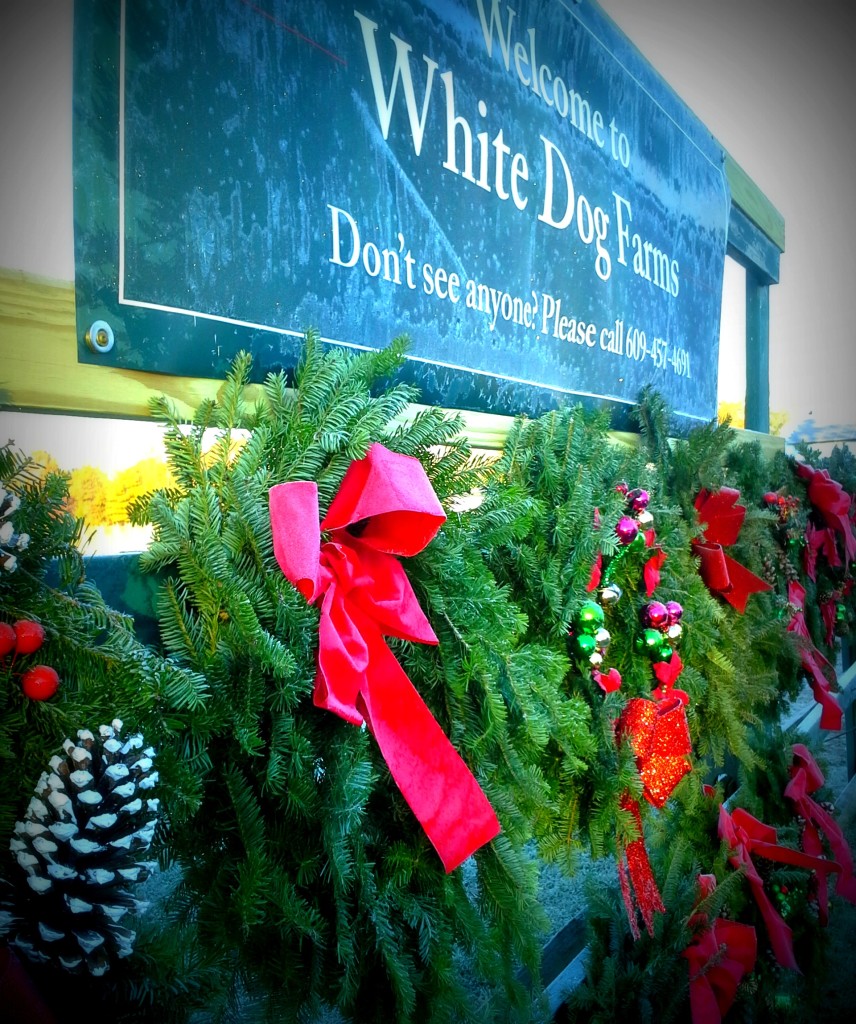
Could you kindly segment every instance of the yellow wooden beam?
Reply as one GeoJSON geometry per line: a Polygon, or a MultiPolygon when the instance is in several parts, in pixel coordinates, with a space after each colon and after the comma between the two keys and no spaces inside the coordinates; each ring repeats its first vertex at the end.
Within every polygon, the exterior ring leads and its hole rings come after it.
{"type": "MultiPolygon", "coordinates": [[[[0,409],[98,415],[122,418],[148,419],[150,398],[167,395],[182,416],[190,417],[203,398],[216,398],[223,380],[167,375],[78,362],[74,288],[71,283],[50,281],[18,271],[0,269],[0,409]]],[[[463,410],[464,431],[474,448],[500,451],[513,422],[513,417],[463,410]]],[[[767,452],[785,447],[783,439],[747,431],[737,431],[738,437],[760,441],[767,452]]],[[[614,440],[638,444],[637,435],[615,432],[614,440]]],[[[424,406],[411,406],[413,416],[424,406]]]]}
{"type": "Polygon", "coordinates": [[[0,407],[24,411],[45,411],[102,415],[117,417],[148,418],[148,399],[166,393],[183,415],[189,415],[204,398],[215,396],[223,381],[165,375],[77,362],[74,286],[70,283],[47,281],[22,272],[0,269],[0,407]]]}

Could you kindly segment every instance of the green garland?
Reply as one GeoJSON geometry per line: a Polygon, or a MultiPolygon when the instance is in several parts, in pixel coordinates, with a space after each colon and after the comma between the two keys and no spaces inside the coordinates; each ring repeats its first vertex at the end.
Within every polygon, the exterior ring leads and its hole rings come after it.
{"type": "MultiPolygon", "coordinates": [[[[40,981],[62,1004],[84,994],[117,1020],[185,1022],[204,1007],[207,1020],[306,1020],[339,1012],[349,1021],[538,1021],[548,1016],[538,980],[547,924],[536,896],[540,864],[551,861],[572,876],[582,852],[618,859],[640,835],[626,799],[641,802],[643,837],[664,905],[648,934],[634,941],[617,884],[590,892],[588,976],[565,1011],[577,1020],[683,1019],[687,1013],[686,949],[701,912],[753,923],[765,942],[754,901],[717,835],[718,806],[725,798],[780,830],[780,842],[798,844],[793,808],[783,799],[793,741],[776,724],[801,687],[800,646],[789,631],[788,581],[804,584],[811,642],[829,657],[856,617],[849,568],[819,557],[810,581],[800,539],[813,513],[792,459],[764,460],[757,445],[738,445],[729,427],[709,425],[670,439],[668,408],[656,394],[645,394],[637,410],[640,444],[615,443],[607,415],[570,407],[513,426],[499,460],[474,460],[458,420],[432,408],[410,416],[415,389],[393,383],[406,343],[358,356],[322,345],[312,332],[294,379],[278,373],[250,386],[250,360],[239,356],[216,401],[206,401],[186,424],[161,400],[152,411],[167,423],[166,452],[176,488],[147,495],[131,509],[134,522],[154,524],[154,540],[140,563],[157,581],[162,655],[136,642],[130,620],[107,608],[85,576],[77,547],[82,526],[64,512],[65,483],[57,475],[40,482],[8,448],[0,452],[0,479],[20,498],[12,533],[30,532],[15,572],[0,574],[4,622],[30,617],[45,629],[44,655],[63,680],[57,697],[39,703],[21,698],[19,666],[4,665],[0,754],[34,781],[64,736],[119,716],[158,750],[162,822],[155,838],[163,873],[156,912],[141,922],[134,955],[98,987],[43,970],[40,981]],[[312,705],[319,614],[286,580],[274,559],[267,496],[274,483],[315,481],[322,518],[349,466],[375,442],[420,460],[448,516],[437,538],[404,566],[439,645],[391,641],[394,654],[481,785],[501,821],[502,834],[449,876],[402,798],[371,735],[312,705]],[[646,806],[635,754],[615,726],[631,698],[650,698],[667,645],[679,654],[693,765],[659,811],[646,806]],[[747,516],[729,556],[773,585],[739,613],[704,584],[692,543],[702,536],[695,497],[723,486],[738,488],[747,516]],[[680,626],[665,639],[646,620],[650,601],[681,605],[680,626]],[[840,608],[834,638],[817,608],[832,596],[840,608]],[[717,890],[699,903],[698,873],[715,874],[717,890]],[[638,541],[615,529],[631,510],[638,541]],[[460,513],[460,496],[476,494],[478,507],[460,513]],[[641,488],[647,496],[635,512],[627,502],[641,488]]],[[[805,871],[764,869],[767,882],[785,894],[806,982],[785,976],[764,955],[738,990],[734,1019],[784,1019],[819,977],[822,943],[805,871]],[[785,991],[784,1010],[770,993],[785,991]]],[[[11,835],[31,786],[0,801],[0,837],[11,835]]],[[[853,459],[838,452],[829,463],[851,494],[856,482],[853,459]]],[[[825,469],[816,452],[802,457],[825,469]]]]}

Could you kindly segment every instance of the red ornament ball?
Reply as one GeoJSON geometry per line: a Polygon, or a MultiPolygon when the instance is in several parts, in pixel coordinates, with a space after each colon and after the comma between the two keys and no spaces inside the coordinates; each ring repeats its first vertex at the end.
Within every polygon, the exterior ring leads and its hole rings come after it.
{"type": "Polygon", "coordinates": [[[24,694],[29,698],[35,700],[46,700],[53,696],[59,688],[59,677],[56,671],[52,667],[44,665],[36,665],[25,673],[22,678],[22,686],[24,694]]]}
{"type": "Polygon", "coordinates": [[[16,653],[20,655],[27,655],[35,652],[41,647],[45,637],[44,629],[39,623],[29,620],[18,620],[13,627],[16,638],[16,653]]]}
{"type": "Polygon", "coordinates": [[[16,634],[12,626],[7,623],[0,622],[0,657],[5,657],[15,648],[16,642],[16,634]]]}

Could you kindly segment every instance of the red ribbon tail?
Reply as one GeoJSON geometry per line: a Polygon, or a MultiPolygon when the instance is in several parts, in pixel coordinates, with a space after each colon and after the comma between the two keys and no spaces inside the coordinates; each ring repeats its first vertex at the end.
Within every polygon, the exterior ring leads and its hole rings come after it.
{"type": "Polygon", "coordinates": [[[835,889],[836,895],[856,905],[856,879],[853,872],[853,857],[846,839],[837,821],[812,799],[807,798],[803,815],[812,826],[820,829],[825,835],[836,861],[840,866],[841,872],[836,881],[835,889]]]}
{"type": "Polygon", "coordinates": [[[834,517],[838,528],[842,535],[845,552],[845,566],[849,566],[850,563],[856,559],[856,539],[848,516],[842,514],[834,517]]]}
{"type": "Polygon", "coordinates": [[[586,590],[590,592],[596,589],[600,584],[602,575],[603,559],[602,554],[599,552],[592,567],[588,584],[586,590]]]}
{"type": "Polygon", "coordinates": [[[721,595],[740,613],[744,614],[749,597],[753,594],[772,590],[771,585],[764,581],[726,554],[725,559],[732,588],[721,595]]]}
{"type": "Polygon", "coordinates": [[[646,562],[643,571],[643,577],[646,591],[646,595],[650,598],[659,585],[661,579],[661,575],[660,571],[666,559],[667,555],[662,549],[658,547],[653,554],[646,562]]]}
{"type": "Polygon", "coordinates": [[[708,588],[718,593],[723,593],[731,587],[725,553],[721,545],[695,541],[692,545],[693,554],[700,559],[700,575],[708,588]]]}
{"type": "Polygon", "coordinates": [[[842,728],[843,720],[843,711],[829,688],[829,682],[823,672],[818,659],[823,657],[815,650],[809,650],[803,649],[801,653],[801,663],[810,676],[810,684],[815,700],[821,707],[820,729],[838,731],[842,728]]]}
{"type": "Polygon", "coordinates": [[[767,930],[773,952],[778,963],[783,967],[801,973],[794,955],[791,930],[775,909],[766,892],[761,882],[750,879],[750,884],[767,930]]]}
{"type": "Polygon", "coordinates": [[[825,630],[825,642],[829,648],[833,646],[835,639],[836,613],[836,603],[832,600],[821,601],[820,608],[821,616],[825,630]]]}
{"type": "Polygon", "coordinates": [[[720,543],[713,543],[708,531],[705,543],[695,541],[692,546],[693,554],[700,559],[700,575],[710,590],[718,594],[735,608],[742,615],[751,594],[772,590],[771,586],[727,554],[720,543]]]}
{"type": "Polygon", "coordinates": [[[373,646],[368,692],[363,695],[367,721],[399,789],[437,851],[447,872],[451,872],[473,853],[499,833],[500,825],[495,813],[475,778],[452,745],[386,644],[379,637],[373,646]]]}
{"type": "MultiPolygon", "coordinates": [[[[828,878],[826,872],[814,873],[813,883],[818,905],[818,919],[822,927],[827,927],[829,918],[829,893],[828,878]]],[[[802,848],[808,855],[819,856],[823,854],[823,847],[818,830],[809,816],[803,815],[807,819],[802,834],[802,848]]],[[[806,797],[806,804],[812,804],[811,798],[806,797]]]]}
{"type": "Polygon", "coordinates": [[[689,990],[691,1015],[693,1024],[721,1024],[722,1016],[716,996],[712,987],[705,974],[700,973],[695,977],[691,978],[689,990]]]}

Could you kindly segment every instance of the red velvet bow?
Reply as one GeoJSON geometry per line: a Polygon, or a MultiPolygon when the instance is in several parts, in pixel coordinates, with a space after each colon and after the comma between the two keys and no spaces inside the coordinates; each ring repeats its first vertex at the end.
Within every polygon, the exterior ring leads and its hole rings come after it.
{"type": "MultiPolygon", "coordinates": [[[[823,854],[823,845],[820,838],[820,832],[824,834],[840,870],[836,883],[836,893],[851,903],[856,903],[856,878],[853,873],[853,858],[847,842],[836,820],[810,796],[824,784],[824,776],[809,750],[801,743],[792,746],[793,764],[791,768],[791,779],[784,791],[785,796],[794,802],[796,809],[805,821],[802,839],[802,846],[806,853],[817,856],[823,854]]],[[[819,915],[822,924],[826,925],[828,921],[828,889],[826,875],[817,875],[817,884],[819,915]]]]}
{"type": "Polygon", "coordinates": [[[808,498],[812,505],[819,510],[828,525],[842,534],[845,552],[845,563],[849,564],[856,556],[856,540],[850,520],[851,497],[845,492],[840,484],[831,478],[827,470],[817,470],[806,463],[795,463],[796,474],[801,478],[808,481],[808,498]]]}
{"type": "Polygon", "coordinates": [[[834,531],[830,528],[816,529],[810,521],[806,526],[805,537],[806,544],[803,553],[803,561],[806,574],[812,581],[816,583],[817,559],[819,552],[823,551],[829,565],[834,568],[842,565],[835,540],[834,531]]]}
{"type": "MultiPolygon", "coordinates": [[[[757,937],[754,927],[738,923],[722,918],[717,918],[698,933],[682,954],[689,961],[690,989],[690,1003],[693,1024],[718,1024],[734,1002],[737,988],[744,976],[754,969],[757,953],[757,937]]],[[[708,896],[716,889],[716,881],[714,875],[699,875],[699,881],[703,896],[708,896]]],[[[707,915],[697,914],[690,922],[707,924],[707,915]]]]}
{"type": "Polygon", "coordinates": [[[429,543],[445,520],[444,512],[419,461],[373,443],[365,459],[352,462],[319,530],[317,484],[297,480],[272,487],[269,497],[274,553],[283,573],[311,603],[321,602],[318,665],[313,702],[356,725],[368,724],[395,781],[449,871],[499,832],[499,823],[485,795],[400,666],[383,638],[389,636],[436,645],[437,639],[396,556],[415,555],[429,543]],[[320,530],[329,531],[329,539],[322,544],[320,530]]]}
{"type": "Polygon", "coordinates": [[[655,807],[662,807],[679,781],[692,769],[687,757],[692,750],[684,702],[674,694],[670,699],[656,702],[643,698],[631,698],[625,707],[619,723],[619,731],[628,737],[643,785],[643,796],[655,807]]]}
{"type": "Polygon", "coordinates": [[[728,843],[731,850],[729,860],[733,867],[744,871],[767,929],[773,952],[780,966],[799,971],[793,951],[791,930],[778,913],[767,895],[760,877],[750,855],[754,853],[767,859],[813,870],[819,874],[839,870],[840,866],[834,862],[778,845],[776,830],[760,821],[741,808],[736,808],[731,816],[722,804],[719,813],[719,836],[728,843]]]}
{"type": "Polygon", "coordinates": [[[796,609],[786,631],[795,633],[806,642],[800,648],[800,657],[802,666],[809,675],[811,688],[815,699],[821,706],[820,729],[841,730],[844,713],[829,688],[830,684],[827,674],[831,675],[833,682],[836,678],[835,669],[821,652],[815,647],[804,616],[805,589],[798,582],[792,581],[788,585],[788,602],[796,609]]]}
{"type": "Polygon", "coordinates": [[[829,598],[820,602],[820,607],[821,617],[825,631],[824,641],[831,648],[835,641],[835,633],[837,622],[837,602],[834,598],[829,598]]]}
{"type": "Polygon", "coordinates": [[[725,553],[723,547],[731,546],[736,542],[746,514],[746,508],[738,504],[739,490],[725,487],[714,493],[701,489],[694,503],[701,523],[708,524],[703,532],[704,542],[693,541],[693,554],[700,559],[700,575],[710,590],[720,595],[738,611],[744,614],[747,601],[752,593],[769,591],[772,587],[725,553]]]}

